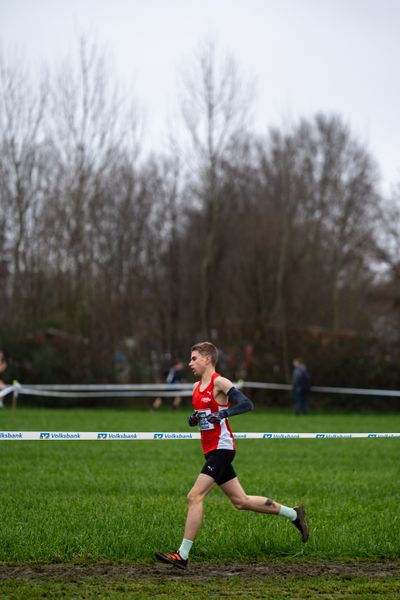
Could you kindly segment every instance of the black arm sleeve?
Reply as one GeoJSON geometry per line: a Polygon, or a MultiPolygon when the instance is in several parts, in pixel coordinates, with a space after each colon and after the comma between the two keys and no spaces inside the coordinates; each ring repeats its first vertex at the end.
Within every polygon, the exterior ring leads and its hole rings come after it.
{"type": "Polygon", "coordinates": [[[235,404],[235,406],[232,406],[226,409],[222,409],[220,412],[226,417],[229,417],[241,414],[253,410],[253,402],[249,399],[236,388],[232,387],[227,394],[229,401],[235,404]]]}

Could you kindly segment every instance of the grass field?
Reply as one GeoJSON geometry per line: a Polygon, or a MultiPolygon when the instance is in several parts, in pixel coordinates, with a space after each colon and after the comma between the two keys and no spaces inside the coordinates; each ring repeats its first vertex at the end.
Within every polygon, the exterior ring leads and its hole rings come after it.
{"type": "MultiPolygon", "coordinates": [[[[200,441],[77,441],[21,442],[0,442],[0,562],[59,562],[92,563],[98,561],[152,563],[155,550],[167,551],[177,549],[181,540],[186,510],[186,495],[202,465],[200,441]]],[[[207,497],[204,523],[191,555],[191,565],[280,560],[400,560],[400,520],[398,506],[399,457],[400,439],[362,439],[355,440],[239,440],[235,467],[245,489],[250,494],[265,495],[288,505],[304,502],[308,512],[311,531],[309,544],[303,545],[296,530],[285,519],[235,510],[217,488],[207,497]]],[[[0,412],[0,430],[91,431],[187,431],[186,411],[104,410],[63,410],[19,409],[14,416],[8,409],[0,412]]],[[[235,431],[358,432],[400,431],[400,414],[317,414],[304,418],[282,413],[254,412],[231,420],[235,431]]],[[[8,581],[8,597],[43,597],[39,596],[18,596],[8,581]]],[[[135,597],[133,587],[126,597],[135,597]]],[[[86,595],[70,597],[101,597],[86,595]]]]}
{"type": "Polygon", "coordinates": [[[216,598],[227,598],[234,600],[253,598],[272,600],[286,600],[290,599],[303,600],[314,598],[321,600],[375,600],[380,597],[390,600],[399,599],[400,578],[395,577],[385,578],[316,577],[311,579],[306,577],[272,577],[267,580],[258,578],[245,579],[236,577],[224,578],[209,578],[206,582],[174,577],[158,581],[127,578],[107,579],[97,577],[81,580],[75,577],[72,581],[57,579],[45,581],[41,577],[28,582],[12,580],[0,584],[0,597],[10,600],[67,599],[85,599],[108,600],[163,598],[201,600],[216,598]]]}

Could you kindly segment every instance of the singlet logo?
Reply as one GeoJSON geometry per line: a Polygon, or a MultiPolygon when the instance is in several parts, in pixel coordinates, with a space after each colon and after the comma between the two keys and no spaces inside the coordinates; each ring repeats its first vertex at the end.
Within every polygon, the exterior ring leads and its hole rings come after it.
{"type": "Polygon", "coordinates": [[[204,403],[208,403],[211,402],[211,398],[201,397],[201,401],[204,403]]]}

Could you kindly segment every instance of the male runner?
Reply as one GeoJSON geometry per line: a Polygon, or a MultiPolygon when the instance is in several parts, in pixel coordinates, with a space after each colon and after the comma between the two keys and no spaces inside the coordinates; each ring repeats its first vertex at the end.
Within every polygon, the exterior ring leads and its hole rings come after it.
{"type": "Polygon", "coordinates": [[[200,377],[200,381],[193,386],[193,404],[195,411],[188,419],[189,425],[194,426],[199,425],[203,450],[206,461],[194,485],[188,495],[189,505],[182,544],[176,552],[164,554],[157,552],[155,555],[157,559],[181,569],[187,569],[189,553],[201,524],[203,516],[203,499],[217,483],[238,510],[248,510],[287,517],[301,533],[302,541],[306,542],[308,538],[308,529],[305,519],[304,506],[290,508],[280,504],[269,498],[258,496],[250,496],[245,493],[232,466],[236,448],[234,438],[227,418],[252,410],[253,403],[235,387],[230,380],[220,375],[214,370],[219,355],[216,348],[211,342],[203,342],[193,346],[189,365],[195,376],[200,377]]]}

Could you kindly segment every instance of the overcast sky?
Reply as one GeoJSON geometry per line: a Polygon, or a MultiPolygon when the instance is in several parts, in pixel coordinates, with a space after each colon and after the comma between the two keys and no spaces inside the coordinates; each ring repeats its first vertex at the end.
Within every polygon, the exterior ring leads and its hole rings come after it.
{"type": "Polygon", "coordinates": [[[189,63],[194,51],[207,36],[212,36],[220,49],[233,54],[246,77],[256,82],[255,125],[259,132],[267,131],[268,126],[294,122],[300,116],[309,116],[318,111],[339,113],[376,158],[381,169],[383,190],[387,192],[394,183],[400,181],[400,20],[400,0],[0,0],[0,43],[4,54],[23,53],[34,69],[45,63],[53,65],[75,50],[79,34],[89,34],[109,54],[117,75],[128,86],[132,88],[144,109],[151,139],[157,144],[164,139],[167,119],[177,105],[177,75],[182,66],[189,63]]]}

